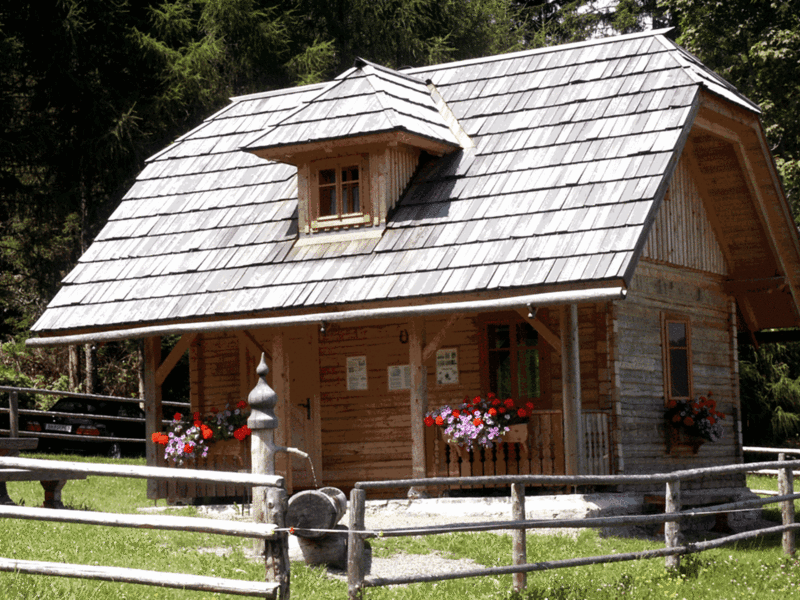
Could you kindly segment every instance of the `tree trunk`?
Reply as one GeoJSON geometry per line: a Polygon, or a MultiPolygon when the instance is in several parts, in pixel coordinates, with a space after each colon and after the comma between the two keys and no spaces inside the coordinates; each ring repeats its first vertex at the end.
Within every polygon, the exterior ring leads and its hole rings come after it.
{"type": "Polygon", "coordinates": [[[94,394],[96,385],[96,346],[91,343],[84,346],[85,354],[85,392],[89,394],[94,394]]]}
{"type": "Polygon", "coordinates": [[[69,345],[69,351],[68,372],[69,378],[69,390],[73,392],[78,391],[80,384],[80,363],[78,347],[77,345],[69,345]]]}

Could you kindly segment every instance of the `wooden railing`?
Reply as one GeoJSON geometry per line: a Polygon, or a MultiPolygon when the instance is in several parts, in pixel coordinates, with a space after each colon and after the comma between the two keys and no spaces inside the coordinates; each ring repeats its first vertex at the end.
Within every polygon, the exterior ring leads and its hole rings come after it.
{"type": "MultiPolygon", "coordinates": [[[[508,475],[561,475],[565,474],[562,410],[533,410],[530,419],[528,440],[520,443],[498,443],[492,448],[478,448],[468,451],[454,444],[449,444],[439,436],[434,437],[431,450],[429,475],[435,477],[458,477],[508,475]]],[[[613,473],[613,452],[611,415],[608,411],[594,410],[583,410],[585,471],[593,475],[607,475],[613,473]]]]}
{"type": "Polygon", "coordinates": [[[519,591],[526,587],[526,573],[594,564],[663,557],[668,569],[678,569],[681,555],[703,551],[759,536],[782,532],[784,553],[794,554],[794,533],[800,526],[794,522],[794,500],[800,498],[792,489],[792,470],[800,466],[800,460],[719,466],[647,475],[584,475],[580,476],[516,475],[459,478],[456,483],[473,486],[494,486],[503,485],[511,487],[511,518],[507,521],[391,529],[372,531],[365,528],[365,503],[367,491],[373,490],[451,485],[454,481],[448,477],[356,483],[350,495],[350,516],[348,540],[348,591],[350,599],[362,598],[365,588],[475,577],[513,574],[514,590],[519,591]],[[389,577],[369,577],[364,572],[364,540],[371,538],[434,535],[458,532],[513,530],[512,565],[433,574],[389,577]],[[592,485],[613,486],[626,484],[665,485],[664,513],[575,519],[525,520],[525,486],[581,486],[592,485]],[[526,563],[526,529],[580,527],[602,528],[664,524],[665,547],[654,550],[532,563],[526,563]],[[682,511],[681,482],[711,476],[746,472],[754,468],[776,468],[782,472],[782,492],[778,497],[750,499],[682,511]],[[771,503],[781,503],[783,525],[758,529],[711,540],[684,545],[680,541],[680,523],[687,519],[738,510],[757,509],[771,503]]]}
{"type": "MultiPolygon", "coordinates": [[[[273,581],[260,582],[124,568],[12,559],[0,557],[0,571],[121,582],[180,589],[274,598],[280,585],[273,581]]],[[[236,522],[191,517],[119,514],[73,510],[44,509],[21,506],[0,506],[0,517],[105,526],[211,533],[264,540],[275,540],[279,529],[272,524],[236,522]]],[[[278,476],[124,465],[82,463],[63,461],[0,457],[0,469],[25,469],[45,475],[49,472],[68,473],[86,475],[154,479],[164,481],[189,481],[195,483],[222,484],[236,486],[277,488],[283,486],[283,478],[278,476]]]]}

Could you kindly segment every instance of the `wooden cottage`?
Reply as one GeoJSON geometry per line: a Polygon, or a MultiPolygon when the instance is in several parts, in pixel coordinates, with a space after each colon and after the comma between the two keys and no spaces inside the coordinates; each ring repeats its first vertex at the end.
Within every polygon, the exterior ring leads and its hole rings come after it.
{"type": "MultiPolygon", "coordinates": [[[[318,483],[348,489],[355,481],[471,473],[643,473],[742,460],[736,340],[767,329],[799,325],[800,245],[755,105],[660,32],[656,31],[397,72],[362,60],[331,82],[240,97],[153,157],[37,323],[31,344],[50,345],[142,338],[146,362],[146,410],[150,431],[162,430],[161,382],[186,351],[190,359],[192,408],[202,412],[246,399],[256,380],[255,365],[263,352],[271,368],[271,384],[279,396],[280,441],[309,452],[318,483]],[[426,410],[490,391],[535,403],[525,441],[466,454],[449,445],[422,423],[426,410]],[[711,391],[726,416],[721,440],[693,446],[674,443],[664,417],[667,403],[711,391]],[[170,355],[161,357],[160,338],[181,335],[170,355]]],[[[224,443],[201,463],[216,468],[247,468],[247,442],[224,443]]],[[[294,491],[314,485],[308,463],[294,457],[281,465],[294,491]]],[[[151,488],[151,495],[218,496],[227,490],[151,488]]],[[[730,488],[744,483],[736,476],[701,484],[730,488]]],[[[161,449],[148,441],[148,463],[162,463],[161,449]]]]}

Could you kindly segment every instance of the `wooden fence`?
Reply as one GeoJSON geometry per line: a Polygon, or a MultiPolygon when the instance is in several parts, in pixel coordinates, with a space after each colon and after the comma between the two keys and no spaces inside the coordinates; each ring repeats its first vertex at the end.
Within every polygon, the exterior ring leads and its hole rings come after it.
{"type": "MultiPolygon", "coordinates": [[[[104,422],[128,422],[145,424],[145,418],[94,414],[85,414],[35,410],[29,409],[20,409],[18,405],[18,397],[20,393],[37,394],[76,398],[99,401],[107,401],[140,405],[144,399],[79,393],[54,390],[0,386],[0,393],[5,392],[9,394],[9,407],[0,407],[0,414],[9,414],[9,429],[0,428],[0,435],[9,435],[13,437],[34,437],[42,439],[78,440],[82,442],[95,443],[125,443],[137,444],[146,442],[145,436],[138,438],[110,436],[65,434],[45,431],[37,432],[28,431],[19,429],[19,415],[41,417],[49,415],[70,418],[84,418],[104,422]]],[[[163,405],[185,410],[189,407],[189,403],[163,401],[163,405]]],[[[162,424],[167,425],[171,422],[164,420],[162,424]]]]}
{"type": "Polygon", "coordinates": [[[794,500],[800,498],[793,490],[793,469],[800,466],[800,461],[779,461],[711,467],[645,475],[584,475],[580,476],[514,475],[461,478],[462,485],[510,485],[512,499],[511,520],[507,521],[408,528],[384,529],[379,532],[366,530],[364,518],[366,494],[368,490],[452,485],[453,479],[448,477],[374,482],[357,482],[350,495],[350,517],[348,539],[348,593],[351,600],[362,598],[365,588],[473,577],[512,574],[516,591],[526,588],[526,573],[531,572],[595,564],[664,557],[668,568],[678,569],[681,555],[699,552],[767,534],[783,532],[783,551],[789,555],[795,552],[794,532],[800,525],[794,522],[794,500]],[[364,541],[369,538],[432,535],[459,532],[513,530],[512,565],[454,572],[390,577],[371,577],[364,574],[364,541]],[[617,485],[622,484],[665,484],[665,512],[661,514],[569,519],[525,520],[525,486],[536,485],[552,486],[617,485]],[[544,528],[641,526],[650,524],[664,524],[665,547],[655,550],[533,563],[526,563],[526,530],[544,528]],[[765,468],[774,468],[782,472],[778,497],[744,500],[681,511],[681,482],[708,476],[745,472],[765,468]],[[740,510],[757,509],[771,503],[781,503],[782,525],[735,534],[712,540],[684,545],[680,543],[680,523],[686,519],[740,510]]]}
{"type": "MultiPolygon", "coordinates": [[[[0,571],[120,582],[200,591],[275,598],[280,584],[273,581],[258,582],[127,568],[72,564],[25,560],[0,557],[0,571]]],[[[47,509],[19,506],[0,506],[0,517],[117,527],[186,531],[245,537],[269,541],[283,535],[276,526],[268,523],[249,523],[190,517],[147,515],[132,515],[74,510],[47,509]]],[[[24,469],[44,475],[50,473],[154,479],[162,481],[189,481],[193,483],[223,484],[249,487],[282,488],[284,479],[280,476],[139,466],[83,463],[64,461],[0,457],[0,469],[24,469]]],[[[267,565],[267,580],[271,576],[267,565]]]]}

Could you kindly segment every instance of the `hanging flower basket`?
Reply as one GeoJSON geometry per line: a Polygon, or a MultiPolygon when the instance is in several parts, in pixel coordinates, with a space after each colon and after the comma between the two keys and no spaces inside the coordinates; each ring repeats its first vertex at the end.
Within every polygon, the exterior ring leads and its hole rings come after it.
{"type": "Polygon", "coordinates": [[[475,445],[491,448],[498,442],[523,442],[527,440],[527,424],[530,413],[534,406],[532,402],[528,402],[523,406],[518,406],[513,399],[500,400],[492,392],[484,399],[478,396],[472,399],[466,398],[459,408],[452,408],[446,405],[430,412],[423,418],[427,427],[442,427],[442,435],[446,442],[471,451],[475,445]],[[514,430],[511,434],[512,427],[522,425],[514,430]]]}
{"type": "Polygon", "coordinates": [[[703,438],[692,434],[682,428],[668,427],[667,444],[667,449],[668,453],[676,455],[696,455],[700,447],[707,441],[703,438]]]}
{"type": "Polygon", "coordinates": [[[697,454],[701,445],[708,441],[714,442],[722,438],[723,430],[721,420],[725,419],[725,414],[716,410],[716,403],[710,392],[705,396],[701,396],[694,400],[670,400],[665,415],[667,434],[666,439],[668,452],[673,453],[697,454]]]}

